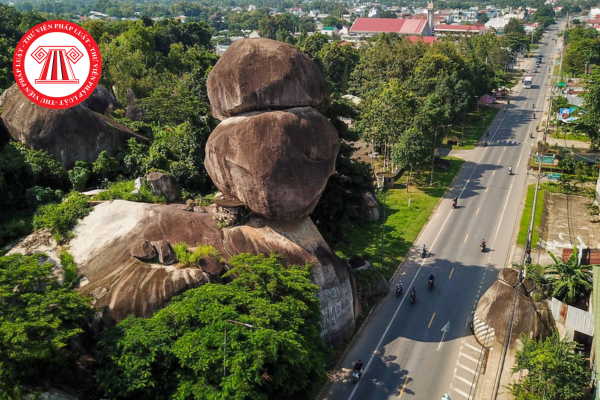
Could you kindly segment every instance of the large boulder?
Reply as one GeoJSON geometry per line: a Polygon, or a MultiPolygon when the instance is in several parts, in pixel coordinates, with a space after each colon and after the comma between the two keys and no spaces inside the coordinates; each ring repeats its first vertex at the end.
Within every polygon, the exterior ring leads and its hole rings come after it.
{"type": "Polygon", "coordinates": [[[0,107],[3,111],[1,116],[12,140],[20,142],[30,149],[44,150],[50,154],[66,168],[69,169],[79,160],[94,162],[102,151],[107,151],[112,157],[119,146],[124,146],[128,139],[133,138],[146,142],[146,138],[135,133],[127,127],[108,118],[103,115],[93,112],[81,104],[65,109],[50,109],[39,106],[30,101],[15,84],[5,91],[0,98],[0,107]]]}
{"type": "Polygon", "coordinates": [[[236,40],[218,61],[208,77],[207,86],[213,116],[221,120],[246,112],[273,109],[281,109],[305,106],[317,107],[326,100],[324,79],[317,65],[306,55],[291,45],[270,39],[257,38],[236,40]]]}
{"type": "MultiPolygon", "coordinates": [[[[309,217],[290,222],[267,220],[256,216],[246,225],[220,229],[213,216],[214,207],[207,207],[207,213],[186,212],[177,205],[150,204],[115,200],[97,205],[90,214],[80,221],[74,231],[74,237],[69,244],[69,250],[78,266],[78,273],[82,280],[78,291],[91,298],[94,306],[105,311],[103,315],[113,321],[119,321],[131,314],[141,317],[148,317],[161,308],[174,296],[208,282],[222,282],[220,275],[227,270],[226,262],[238,253],[267,254],[275,252],[283,257],[283,265],[312,265],[313,280],[319,287],[318,293],[322,314],[322,336],[329,344],[338,345],[351,335],[360,307],[356,300],[356,288],[349,266],[328,247],[309,217]],[[165,240],[171,243],[186,243],[191,251],[199,245],[212,245],[222,256],[222,260],[209,257],[201,259],[199,268],[176,265],[165,265],[149,260],[145,262],[133,256],[131,252],[148,257],[152,254],[147,242],[154,243],[165,240]]],[[[43,250],[52,262],[60,269],[59,248],[49,232],[40,231],[45,235],[39,239],[37,231],[10,252],[30,254],[43,250]]]]}
{"type": "Polygon", "coordinates": [[[250,113],[241,116],[229,118],[220,123],[210,136],[206,146],[205,166],[215,185],[224,193],[231,195],[245,203],[252,211],[269,219],[292,220],[309,215],[315,208],[325,188],[328,178],[335,172],[335,162],[339,147],[337,131],[324,116],[312,108],[304,107],[278,111],[250,113]]]}
{"type": "Polygon", "coordinates": [[[80,103],[92,111],[108,116],[110,116],[110,111],[123,108],[116,98],[106,89],[98,84],[90,96],[80,103]]]}
{"type": "MultiPolygon", "coordinates": [[[[499,271],[498,278],[484,294],[479,301],[474,314],[474,326],[475,336],[482,345],[489,348],[496,342],[499,346],[503,346],[506,341],[507,326],[512,316],[512,311],[515,295],[515,288],[519,280],[519,272],[508,267],[499,271]]],[[[544,326],[554,326],[552,314],[545,301],[533,302],[533,293],[535,289],[535,285],[527,279],[523,279],[522,283],[518,287],[518,291],[511,336],[511,346],[523,333],[528,336],[537,337],[550,334],[544,326]]]]}
{"type": "Polygon", "coordinates": [[[150,186],[152,190],[155,195],[163,196],[167,198],[167,201],[171,202],[175,200],[179,197],[180,193],[175,182],[171,178],[170,176],[164,173],[158,172],[152,172],[147,174],[145,178],[146,181],[150,186]]]}

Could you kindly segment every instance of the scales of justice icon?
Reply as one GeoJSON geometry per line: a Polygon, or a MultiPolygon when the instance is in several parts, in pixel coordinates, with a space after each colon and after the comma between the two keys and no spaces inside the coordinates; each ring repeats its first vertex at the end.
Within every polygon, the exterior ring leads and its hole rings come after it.
{"type": "Polygon", "coordinates": [[[44,63],[39,79],[34,80],[36,84],[78,84],[79,80],[75,76],[72,67],[75,64],[83,57],[83,53],[75,46],[39,46],[36,50],[31,53],[31,57],[39,64],[44,63]]]}

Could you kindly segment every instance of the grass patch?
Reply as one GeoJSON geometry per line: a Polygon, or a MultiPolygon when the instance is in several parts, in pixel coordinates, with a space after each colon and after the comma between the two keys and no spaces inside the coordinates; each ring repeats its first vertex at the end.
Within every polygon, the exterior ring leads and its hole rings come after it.
{"type": "Polygon", "coordinates": [[[480,140],[499,111],[499,109],[495,107],[489,107],[481,110],[468,113],[465,122],[463,135],[463,125],[453,126],[442,142],[442,146],[455,149],[473,149],[480,140]],[[448,145],[448,139],[459,139],[460,145],[448,145]]]}
{"type": "Polygon", "coordinates": [[[166,203],[166,197],[154,195],[150,189],[144,185],[142,186],[137,194],[131,193],[135,188],[133,179],[129,181],[125,181],[110,183],[107,190],[102,192],[97,195],[93,196],[93,200],[109,200],[120,199],[129,201],[151,203],[166,203]]]}
{"type": "Polygon", "coordinates": [[[192,253],[188,247],[186,243],[181,242],[174,245],[173,248],[177,262],[179,265],[187,267],[194,266],[198,267],[198,261],[206,257],[210,257],[222,262],[223,258],[219,251],[210,245],[199,245],[192,253]]]}
{"type": "Polygon", "coordinates": [[[336,253],[343,258],[350,258],[354,256],[360,256],[368,260],[383,273],[387,280],[391,277],[412,247],[414,242],[437,204],[463,163],[460,159],[450,158],[451,162],[449,170],[436,169],[433,186],[429,186],[430,171],[413,176],[413,181],[407,193],[405,184],[407,176],[403,176],[397,181],[395,186],[384,193],[379,193],[377,197],[381,205],[385,201],[385,227],[383,253],[383,264],[381,263],[382,223],[381,219],[377,221],[359,223],[354,226],[349,236],[349,240],[336,248],[336,253]],[[407,205],[410,197],[412,205],[407,205]]]}
{"type": "Polygon", "coordinates": [[[72,192],[59,203],[52,203],[40,207],[34,217],[33,226],[36,230],[45,228],[49,229],[57,243],[62,243],[73,237],[71,230],[78,221],[86,216],[90,213],[92,208],[88,201],[88,197],[76,192],[72,192]]]}
{"type": "MultiPolygon", "coordinates": [[[[517,239],[517,245],[525,246],[527,241],[528,231],[531,219],[531,215],[535,192],[535,184],[528,185],[525,205],[520,223],[519,233],[517,239]]],[[[534,225],[532,238],[532,242],[536,247],[539,240],[539,230],[541,227],[543,210],[544,208],[544,197],[545,191],[541,185],[538,195],[536,207],[536,213],[534,219],[534,225]]]]}
{"type": "Polygon", "coordinates": [[[560,140],[573,140],[585,142],[590,142],[589,136],[582,134],[560,133],[553,133],[549,136],[551,137],[560,140]]]}

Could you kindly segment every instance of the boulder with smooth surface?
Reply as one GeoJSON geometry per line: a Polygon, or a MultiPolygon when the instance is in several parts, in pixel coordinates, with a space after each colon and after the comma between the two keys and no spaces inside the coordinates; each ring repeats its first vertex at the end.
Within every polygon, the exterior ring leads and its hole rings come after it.
{"type": "Polygon", "coordinates": [[[170,177],[169,175],[159,172],[152,172],[147,174],[145,178],[148,183],[152,189],[153,193],[157,195],[166,197],[169,202],[176,200],[180,194],[176,184],[170,177]]]}
{"type": "Polygon", "coordinates": [[[219,60],[208,76],[207,87],[213,116],[221,120],[246,112],[273,109],[282,109],[306,106],[318,107],[326,100],[324,79],[317,65],[306,55],[291,45],[277,41],[263,38],[243,39],[235,41],[219,60]]]}
{"type": "Polygon", "coordinates": [[[335,172],[335,162],[339,147],[337,131],[323,115],[308,106],[286,110],[257,113],[251,113],[241,116],[229,118],[218,125],[209,138],[206,147],[205,166],[214,183],[221,191],[234,197],[245,203],[254,212],[270,219],[293,220],[310,214],[317,204],[325,188],[328,178],[335,172]]]}
{"type": "Polygon", "coordinates": [[[47,152],[68,169],[72,168],[77,160],[94,162],[102,151],[106,151],[113,157],[118,147],[123,147],[129,138],[135,138],[142,142],[148,142],[147,138],[137,134],[125,126],[90,110],[81,104],[65,109],[50,109],[39,106],[30,101],[17,86],[13,85],[3,93],[0,99],[0,107],[3,111],[1,117],[12,140],[18,141],[30,149],[43,150],[47,152]]]}

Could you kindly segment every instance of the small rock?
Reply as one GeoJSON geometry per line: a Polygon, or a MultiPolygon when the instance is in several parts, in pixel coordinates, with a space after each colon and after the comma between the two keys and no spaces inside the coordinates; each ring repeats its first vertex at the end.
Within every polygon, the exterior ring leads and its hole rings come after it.
{"type": "Polygon", "coordinates": [[[154,194],[157,195],[165,196],[169,202],[176,200],[180,194],[175,184],[168,175],[160,172],[152,172],[146,175],[146,180],[150,185],[154,194]]]}
{"type": "Polygon", "coordinates": [[[197,207],[194,207],[194,212],[205,213],[208,211],[203,207],[199,206],[195,206],[197,207]]]}
{"type": "Polygon", "coordinates": [[[135,179],[134,183],[134,187],[136,190],[140,190],[145,182],[145,178],[143,177],[139,177],[135,179]]]}
{"type": "Polygon", "coordinates": [[[194,211],[195,206],[196,208],[196,204],[193,199],[189,199],[186,201],[186,205],[183,208],[183,210],[188,211],[194,211]]]}
{"type": "Polygon", "coordinates": [[[130,193],[135,195],[139,194],[139,190],[137,189],[135,189],[130,192],[130,193]]]}
{"type": "Polygon", "coordinates": [[[96,195],[102,192],[106,191],[106,189],[96,189],[94,190],[87,191],[85,192],[81,192],[82,195],[85,195],[91,197],[96,195]]]}
{"type": "Polygon", "coordinates": [[[224,270],[224,266],[221,262],[214,258],[210,257],[206,257],[201,259],[198,263],[203,272],[207,273],[211,275],[220,276],[224,270]]]}
{"type": "Polygon", "coordinates": [[[152,244],[156,250],[158,254],[159,262],[164,265],[169,265],[175,263],[175,255],[172,248],[170,244],[167,240],[159,240],[161,241],[152,242],[152,244]]]}
{"type": "Polygon", "coordinates": [[[157,252],[153,245],[149,241],[145,240],[140,240],[133,244],[130,250],[132,256],[137,258],[143,261],[150,261],[156,257],[157,252]]]}

